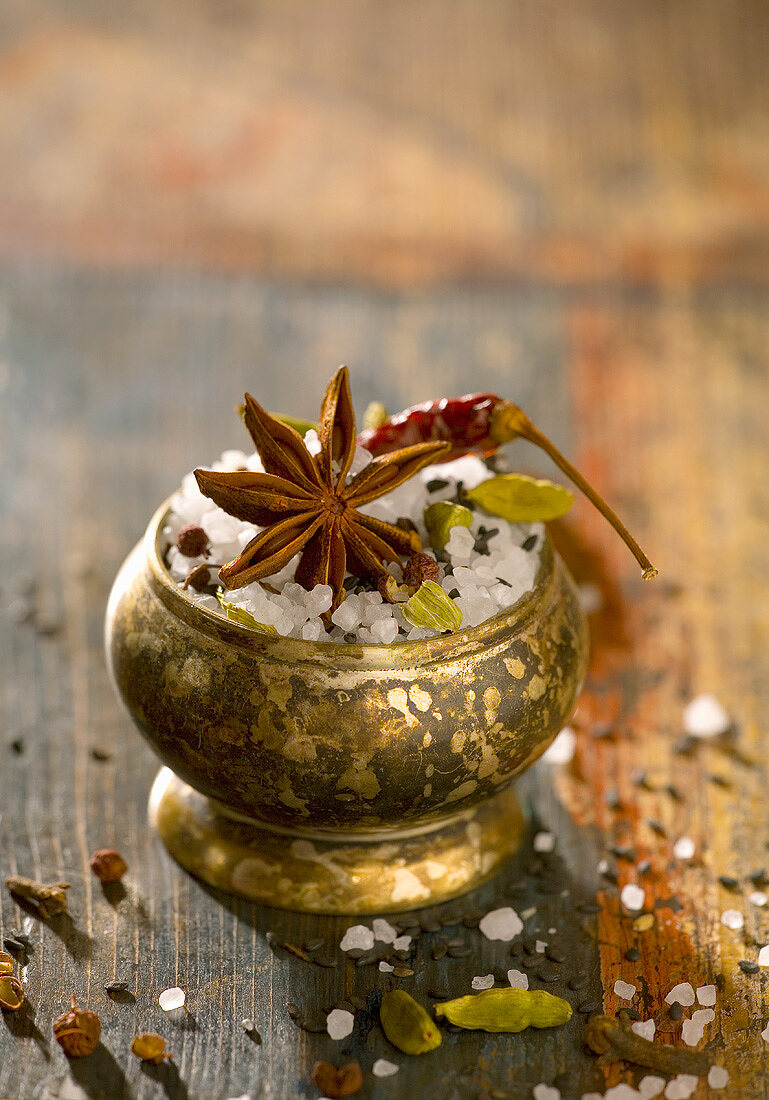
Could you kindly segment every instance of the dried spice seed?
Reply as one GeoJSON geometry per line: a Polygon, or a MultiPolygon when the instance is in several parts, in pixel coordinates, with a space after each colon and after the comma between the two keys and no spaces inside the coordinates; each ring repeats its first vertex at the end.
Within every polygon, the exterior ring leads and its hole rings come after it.
{"type": "Polygon", "coordinates": [[[462,923],[464,927],[469,928],[477,927],[484,914],[481,910],[475,909],[466,912],[462,918],[462,923]]]}
{"type": "Polygon", "coordinates": [[[769,879],[765,868],[760,868],[750,873],[747,877],[750,882],[757,886],[768,884],[769,879]]]}
{"type": "Polygon", "coordinates": [[[537,976],[540,980],[549,984],[560,980],[559,970],[551,965],[543,965],[537,972],[537,976]]]}
{"type": "Polygon", "coordinates": [[[758,963],[748,960],[741,960],[737,962],[739,967],[745,974],[752,975],[758,973],[760,969],[758,963]]]}
{"type": "Polygon", "coordinates": [[[637,854],[636,849],[631,846],[611,844],[607,846],[607,850],[618,859],[634,863],[637,859],[637,854]]]}
{"type": "Polygon", "coordinates": [[[306,942],[305,947],[308,952],[316,951],[325,946],[326,942],[325,938],[316,938],[306,942]]]}
{"type": "Polygon", "coordinates": [[[307,952],[303,949],[289,942],[282,942],[280,945],[286,952],[304,961],[310,961],[310,958],[307,952]]]}
{"type": "Polygon", "coordinates": [[[17,1011],[23,1004],[25,1000],[25,993],[21,982],[15,975],[8,973],[4,973],[0,975],[0,1008],[4,1011],[17,1011]]]}
{"type": "Polygon", "coordinates": [[[368,966],[378,962],[380,957],[378,951],[371,951],[363,954],[357,959],[355,965],[358,967],[368,966]]]}
{"type": "Polygon", "coordinates": [[[68,1058],[76,1059],[87,1056],[93,1052],[100,1040],[101,1028],[99,1017],[92,1011],[79,1008],[73,994],[70,1010],[58,1016],[53,1022],[53,1034],[68,1058]]]}
{"type": "Polygon", "coordinates": [[[725,888],[731,891],[738,891],[740,888],[740,884],[738,879],[732,876],[724,875],[720,875],[718,878],[718,882],[725,888]]]}
{"type": "Polygon", "coordinates": [[[301,1016],[301,1010],[298,1005],[292,1002],[286,1003],[286,1010],[290,1018],[295,1021],[301,1016]]]}
{"type": "Polygon", "coordinates": [[[421,552],[409,557],[403,569],[403,584],[418,589],[427,579],[436,583],[440,580],[440,568],[435,558],[429,554],[421,552]]]}
{"type": "Polygon", "coordinates": [[[195,524],[190,523],[183,526],[177,535],[176,546],[182,555],[192,558],[203,556],[208,557],[209,553],[209,540],[206,531],[201,527],[195,524]]]}
{"type": "Polygon", "coordinates": [[[690,1073],[699,1076],[706,1074],[710,1064],[709,1056],[703,1052],[694,1052],[654,1042],[623,1028],[612,1017],[598,1016],[588,1022],[586,1038],[589,1047],[597,1054],[611,1061],[624,1060],[669,1074],[690,1073]]]}
{"type": "Polygon", "coordinates": [[[437,943],[432,946],[431,951],[431,955],[434,960],[441,960],[446,954],[448,949],[446,943],[437,943]]]}
{"type": "Polygon", "coordinates": [[[548,945],[545,950],[546,956],[552,961],[556,963],[563,963],[566,959],[566,955],[561,949],[554,945],[548,945]]]}
{"type": "Polygon", "coordinates": [[[636,948],[631,948],[626,951],[624,956],[627,961],[633,962],[638,961],[641,957],[640,951],[636,948]]]}
{"type": "Polygon", "coordinates": [[[393,970],[393,976],[399,978],[410,977],[414,975],[415,971],[409,967],[405,966],[395,966],[393,970]]]}
{"type": "Polygon", "coordinates": [[[171,1054],[166,1051],[166,1042],[162,1037],[154,1033],[141,1033],[134,1038],[130,1049],[141,1061],[157,1065],[166,1059],[171,1060],[171,1054]]]}
{"type": "Polygon", "coordinates": [[[683,1006],[677,1001],[673,1001],[670,1006],[668,1012],[669,1018],[674,1021],[680,1021],[683,1016],[683,1006]]]}
{"type": "Polygon", "coordinates": [[[589,1015],[599,1011],[602,1007],[602,1002],[598,999],[589,999],[579,1004],[577,1010],[580,1014],[589,1015]]]}
{"type": "Polygon", "coordinates": [[[128,991],[128,982],[121,980],[115,980],[105,984],[105,992],[109,995],[125,993],[128,991]]]}
{"type": "Polygon", "coordinates": [[[505,989],[490,989],[436,1005],[435,1010],[436,1016],[444,1017],[452,1024],[471,1030],[483,1030],[495,1033],[504,1032],[519,1032],[527,1027],[546,1028],[557,1026],[567,1022],[572,1017],[572,1007],[567,1001],[541,990],[532,991],[509,987],[505,989]]]}
{"type": "Polygon", "coordinates": [[[90,867],[95,876],[104,884],[112,884],[120,881],[128,869],[125,860],[116,850],[104,848],[97,851],[90,857],[90,867]]]}
{"type": "Polygon", "coordinates": [[[312,961],[320,967],[329,969],[338,967],[338,961],[335,957],[327,955],[319,955],[314,957],[312,961]]]}
{"type": "Polygon", "coordinates": [[[18,953],[24,953],[28,950],[26,944],[12,936],[8,935],[3,938],[3,945],[9,951],[18,953]]]}
{"type": "Polygon", "coordinates": [[[44,919],[48,919],[59,914],[67,909],[67,900],[66,891],[71,885],[67,882],[61,882],[46,884],[20,876],[14,875],[6,877],[6,885],[10,892],[34,903],[37,907],[40,916],[44,919]]]}
{"type": "Polygon", "coordinates": [[[362,1072],[358,1063],[351,1063],[345,1066],[338,1068],[325,1061],[317,1061],[313,1068],[311,1078],[312,1082],[324,1095],[332,1100],[349,1096],[359,1091],[363,1082],[362,1072]]]}
{"type": "Polygon", "coordinates": [[[380,1020],[385,1034],[391,1043],[406,1054],[416,1055],[425,1053],[438,1047],[442,1040],[438,1028],[422,1006],[415,1001],[403,990],[398,989],[384,994],[380,1008],[380,1020]]]}
{"type": "Polygon", "coordinates": [[[455,946],[457,947],[449,947],[447,953],[450,958],[465,958],[471,954],[471,948],[467,946],[463,947],[455,946]]]}
{"type": "Polygon", "coordinates": [[[662,837],[667,835],[666,831],[663,825],[654,819],[647,819],[646,824],[653,832],[662,837]]]}
{"type": "Polygon", "coordinates": [[[648,859],[644,859],[637,864],[636,868],[638,875],[643,875],[647,874],[651,871],[652,867],[651,861],[648,859]]]}
{"type": "Polygon", "coordinates": [[[432,479],[426,483],[426,488],[429,493],[437,492],[448,487],[449,483],[446,479],[432,479]]]}

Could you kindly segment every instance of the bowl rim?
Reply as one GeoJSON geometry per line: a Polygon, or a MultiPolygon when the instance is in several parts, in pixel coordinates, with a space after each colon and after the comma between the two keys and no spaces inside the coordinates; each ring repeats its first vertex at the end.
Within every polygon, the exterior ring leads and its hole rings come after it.
{"type": "Polygon", "coordinates": [[[164,561],[163,529],[171,509],[172,493],[156,510],[149,523],[142,542],[152,587],[167,608],[204,634],[214,633],[240,647],[255,652],[271,651],[275,657],[283,656],[294,661],[306,661],[321,656],[326,664],[332,656],[339,665],[358,668],[363,663],[381,668],[408,667],[433,659],[443,660],[498,643],[508,644],[511,635],[519,632],[543,601],[547,590],[554,583],[558,565],[563,568],[546,529],[539,553],[539,564],[532,587],[508,608],[501,610],[480,624],[430,638],[389,643],[347,643],[314,641],[270,634],[232,620],[195,602],[172,577],[164,561]]]}

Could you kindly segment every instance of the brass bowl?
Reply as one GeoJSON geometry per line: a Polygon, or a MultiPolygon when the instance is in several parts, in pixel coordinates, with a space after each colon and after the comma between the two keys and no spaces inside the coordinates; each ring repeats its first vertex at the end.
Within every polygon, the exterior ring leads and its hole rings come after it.
{"type": "Polygon", "coordinates": [[[311,911],[360,913],[411,908],[458,895],[494,874],[519,844],[524,823],[509,781],[539,758],[572,713],[586,671],[587,631],[572,578],[546,538],[534,589],[511,607],[479,626],[436,638],[386,645],[318,643],[267,635],[197,606],[172,579],[163,562],[163,529],[169,509],[166,501],[153,517],[144,539],[127,558],[114,583],[106,615],[107,658],[116,692],[164,764],[150,798],[150,819],[175,858],[196,876],[223,890],[274,905],[311,911]]]}

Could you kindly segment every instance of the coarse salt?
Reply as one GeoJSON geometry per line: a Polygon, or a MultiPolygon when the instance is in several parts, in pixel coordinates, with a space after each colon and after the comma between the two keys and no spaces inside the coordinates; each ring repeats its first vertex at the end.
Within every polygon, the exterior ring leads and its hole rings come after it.
{"type": "Polygon", "coordinates": [[[533,840],[533,851],[540,853],[549,853],[554,850],[555,842],[555,837],[553,833],[544,831],[536,833],[533,840]]]}
{"type": "Polygon", "coordinates": [[[687,704],[683,713],[683,724],[685,732],[694,738],[709,738],[719,736],[727,732],[731,725],[731,720],[723,705],[711,694],[704,693],[696,697],[687,704]]]}
{"type": "Polygon", "coordinates": [[[479,929],[488,940],[510,941],[523,930],[523,923],[515,910],[510,907],[504,907],[487,912],[479,923],[479,929]]]}
{"type": "Polygon", "coordinates": [[[715,984],[708,984],[697,988],[696,994],[698,1003],[703,1006],[711,1007],[715,1005],[717,992],[715,984]]]}
{"type": "Polygon", "coordinates": [[[744,919],[743,915],[740,911],[733,909],[727,909],[721,913],[721,923],[728,928],[735,930],[739,930],[743,928],[744,924],[744,919]]]}
{"type": "Polygon", "coordinates": [[[603,1100],[638,1100],[639,1094],[637,1090],[626,1084],[622,1083],[612,1087],[604,1094],[603,1100]]]}
{"type": "Polygon", "coordinates": [[[707,1077],[707,1082],[710,1087],[716,1089],[720,1089],[725,1087],[729,1080],[729,1072],[722,1066],[715,1065],[710,1067],[707,1077]]]}
{"type": "Polygon", "coordinates": [[[653,1039],[656,1029],[656,1024],[653,1018],[645,1021],[636,1021],[631,1026],[631,1030],[636,1034],[650,1041],[653,1039]]]}
{"type": "Polygon", "coordinates": [[[758,960],[759,965],[764,966],[769,966],[769,944],[761,948],[758,954],[758,960]]]}
{"type": "Polygon", "coordinates": [[[517,969],[514,968],[507,971],[507,975],[510,986],[513,988],[528,990],[529,987],[527,974],[517,969]]]}
{"type": "Polygon", "coordinates": [[[379,971],[385,973],[392,973],[394,970],[394,966],[382,959],[379,963],[379,971]]]}
{"type": "Polygon", "coordinates": [[[665,1087],[666,1083],[665,1079],[655,1075],[646,1075],[638,1082],[638,1091],[645,1100],[650,1100],[661,1093],[665,1087]]]}
{"type": "Polygon", "coordinates": [[[488,974],[483,976],[477,976],[473,977],[471,985],[473,990],[484,990],[492,988],[494,984],[494,974],[488,974]]]}
{"type": "Polygon", "coordinates": [[[330,1011],[326,1018],[327,1031],[330,1037],[334,1040],[342,1040],[351,1034],[354,1024],[354,1017],[352,1013],[346,1010],[335,1008],[330,1011]]]}
{"type": "Polygon", "coordinates": [[[550,1086],[544,1083],[540,1083],[534,1086],[533,1093],[534,1100],[560,1100],[561,1094],[559,1090],[553,1086],[550,1086]]]}
{"type": "Polygon", "coordinates": [[[625,908],[631,911],[637,911],[643,908],[645,897],[644,890],[636,884],[628,883],[622,889],[620,895],[620,899],[625,908]]]}
{"type": "Polygon", "coordinates": [[[693,1005],[695,999],[694,990],[690,982],[686,982],[678,984],[671,989],[664,999],[669,1006],[675,1002],[686,1008],[693,1005]]]}
{"type": "Polygon", "coordinates": [[[183,990],[178,987],[174,987],[164,990],[159,997],[159,1004],[163,1011],[168,1012],[178,1009],[184,1006],[186,998],[183,990]]]}
{"type": "Polygon", "coordinates": [[[375,940],[385,943],[392,944],[396,939],[398,933],[396,929],[387,921],[381,918],[376,918],[373,922],[373,933],[375,940]]]}
{"type": "Polygon", "coordinates": [[[689,1074],[679,1074],[667,1083],[664,1095],[668,1100],[687,1100],[697,1087],[698,1079],[696,1076],[689,1074]]]}
{"type": "Polygon", "coordinates": [[[715,1013],[712,1008],[705,1008],[694,1011],[692,1014],[691,1020],[698,1026],[703,1028],[715,1019],[715,1013]]]}
{"type": "Polygon", "coordinates": [[[761,1033],[761,1037],[764,1041],[769,1042],[769,1022],[761,1033]]]}
{"type": "Polygon", "coordinates": [[[374,947],[375,937],[373,930],[363,925],[356,925],[349,928],[345,933],[340,943],[341,951],[360,950],[367,951],[374,947]]]}
{"type": "Polygon", "coordinates": [[[393,946],[395,950],[407,950],[412,942],[412,936],[404,934],[396,937],[393,942],[393,946]]]}
{"type": "Polygon", "coordinates": [[[704,1031],[704,1027],[697,1022],[691,1019],[685,1019],[682,1026],[681,1036],[684,1042],[690,1046],[695,1046],[702,1038],[704,1031]]]}
{"type": "Polygon", "coordinates": [[[636,986],[618,979],[615,981],[613,989],[615,994],[619,997],[626,1000],[631,1000],[637,990],[636,986]]]}
{"type": "Polygon", "coordinates": [[[685,836],[678,839],[673,846],[673,854],[675,858],[683,860],[688,860],[692,859],[695,853],[695,846],[694,841],[689,837],[685,836]]]}
{"type": "Polygon", "coordinates": [[[749,901],[753,904],[759,907],[766,906],[769,897],[764,891],[754,891],[749,894],[749,901]]]}
{"type": "Polygon", "coordinates": [[[372,1066],[372,1073],[378,1077],[385,1077],[395,1075],[399,1070],[399,1066],[385,1059],[377,1059],[372,1066]]]}

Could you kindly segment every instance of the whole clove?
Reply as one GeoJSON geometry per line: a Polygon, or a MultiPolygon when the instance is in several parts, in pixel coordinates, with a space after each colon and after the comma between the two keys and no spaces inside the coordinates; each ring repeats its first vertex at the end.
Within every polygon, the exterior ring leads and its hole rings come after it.
{"type": "Polygon", "coordinates": [[[11,893],[35,903],[40,916],[44,919],[48,919],[59,914],[67,909],[67,896],[65,892],[71,885],[67,882],[60,882],[49,884],[45,884],[22,876],[13,875],[6,878],[6,885],[11,893]]]}
{"type": "Polygon", "coordinates": [[[691,1051],[652,1042],[623,1027],[613,1018],[599,1015],[592,1018],[587,1024],[586,1039],[589,1048],[609,1062],[622,1060],[670,1074],[687,1073],[701,1076],[706,1074],[710,1065],[710,1060],[704,1052],[691,1051]]]}

